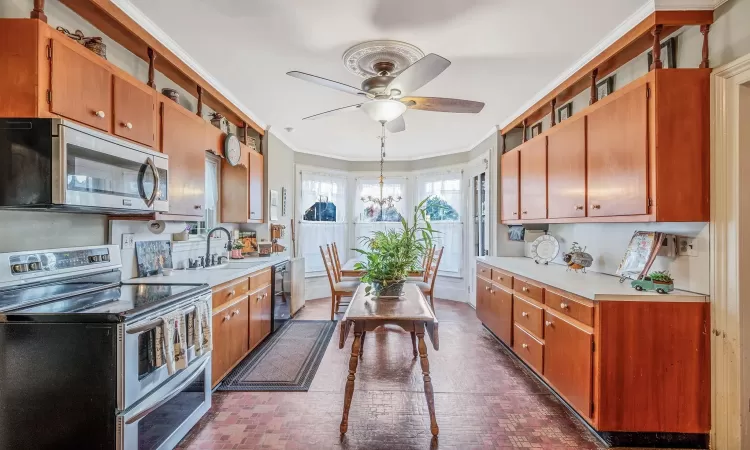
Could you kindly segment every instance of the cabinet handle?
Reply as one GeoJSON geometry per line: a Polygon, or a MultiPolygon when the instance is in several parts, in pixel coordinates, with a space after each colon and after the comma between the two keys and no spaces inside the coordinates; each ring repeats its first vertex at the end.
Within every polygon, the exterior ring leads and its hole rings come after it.
{"type": "Polygon", "coordinates": [[[202,208],[202,205],[194,205],[194,209],[199,210],[202,208]]]}
{"type": "Polygon", "coordinates": [[[529,292],[529,291],[528,287],[524,287],[526,286],[522,287],[522,291],[525,292],[529,292]]]}
{"type": "Polygon", "coordinates": [[[504,278],[502,277],[498,277],[499,281],[504,281],[504,278]]]}
{"type": "Polygon", "coordinates": [[[494,294],[495,292],[495,291],[491,289],[489,290],[490,294],[494,294]]]}
{"type": "Polygon", "coordinates": [[[516,212],[511,213],[514,215],[515,215],[519,214],[516,212]]]}
{"type": "Polygon", "coordinates": [[[553,323],[554,322],[549,321],[545,321],[545,325],[546,327],[550,327],[553,323]]]}
{"type": "Polygon", "coordinates": [[[485,290],[488,291],[490,291],[490,288],[487,286],[485,286],[485,290]]]}
{"type": "Polygon", "coordinates": [[[238,315],[240,312],[240,311],[238,308],[237,310],[235,310],[232,312],[232,316],[238,315]]]}
{"type": "Polygon", "coordinates": [[[226,295],[230,296],[230,297],[235,295],[235,290],[232,290],[226,295]]]}
{"type": "Polygon", "coordinates": [[[575,208],[575,210],[582,210],[584,209],[583,205],[576,205],[575,208]]]}
{"type": "Polygon", "coordinates": [[[527,349],[528,347],[529,346],[525,343],[523,343],[522,346],[522,348],[527,349]]]}
{"type": "Polygon", "coordinates": [[[593,209],[600,209],[600,205],[598,204],[592,204],[591,207],[593,209]]]}
{"type": "Polygon", "coordinates": [[[523,312],[521,313],[522,317],[527,317],[529,316],[528,312],[523,312]]]}
{"type": "Polygon", "coordinates": [[[132,123],[128,122],[127,123],[123,123],[122,126],[128,129],[131,129],[131,131],[133,127],[132,123]]]}
{"type": "Polygon", "coordinates": [[[223,319],[223,321],[229,321],[231,318],[231,316],[229,315],[225,315],[223,319]]]}
{"type": "Polygon", "coordinates": [[[522,214],[527,214],[527,211],[523,211],[522,214]]]}
{"type": "Polygon", "coordinates": [[[566,309],[568,308],[568,304],[563,302],[560,305],[561,309],[566,309]]]}
{"type": "Polygon", "coordinates": [[[95,115],[100,118],[105,118],[105,112],[100,110],[95,112],[95,115]]]}

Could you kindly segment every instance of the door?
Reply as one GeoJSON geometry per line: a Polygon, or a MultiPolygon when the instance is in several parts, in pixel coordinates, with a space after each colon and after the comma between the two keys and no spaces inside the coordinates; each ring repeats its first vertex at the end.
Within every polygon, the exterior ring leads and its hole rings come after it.
{"type": "Polygon", "coordinates": [[[205,200],[205,130],[203,120],[176,104],[172,105],[168,103],[162,102],[162,152],[169,156],[169,214],[203,217],[205,200]]]}
{"type": "Polygon", "coordinates": [[[264,194],[263,190],[264,182],[264,178],[263,155],[257,152],[250,150],[248,153],[249,173],[248,188],[249,214],[249,220],[253,222],[263,222],[264,217],[263,213],[264,201],[264,194]]]}
{"type": "Polygon", "coordinates": [[[557,391],[578,411],[586,417],[591,417],[592,396],[593,356],[592,347],[593,337],[592,333],[565,320],[545,310],[545,342],[544,375],[553,387],[557,391]]]}
{"type": "Polygon", "coordinates": [[[252,349],[263,339],[263,301],[262,297],[265,291],[266,290],[260,290],[249,296],[249,328],[248,332],[249,340],[249,348],[252,349]]]}
{"type": "Polygon", "coordinates": [[[526,143],[520,151],[520,191],[521,219],[543,219],[547,217],[547,156],[546,137],[540,137],[526,143]]]}
{"type": "Polygon", "coordinates": [[[648,111],[647,86],[642,85],[614,99],[609,103],[588,115],[587,124],[588,147],[587,152],[588,178],[588,215],[593,217],[648,214],[648,129],[647,125],[648,111]]]}
{"type": "Polygon", "coordinates": [[[261,340],[267,336],[271,334],[272,320],[272,309],[271,286],[267,286],[263,291],[261,302],[261,340]]]}
{"type": "Polygon", "coordinates": [[[489,292],[490,288],[490,283],[479,277],[476,277],[476,310],[477,318],[485,325],[489,328],[491,326],[492,316],[490,296],[489,292]]]}
{"type": "Polygon", "coordinates": [[[50,43],[52,51],[51,68],[51,99],[50,110],[54,113],[80,122],[87,125],[107,131],[111,130],[112,93],[111,74],[108,70],[53,39],[50,43]]]}
{"type": "Polygon", "coordinates": [[[472,193],[471,204],[470,203],[471,211],[470,217],[473,217],[472,232],[474,252],[474,256],[485,256],[489,254],[488,205],[488,179],[486,171],[472,177],[470,183],[470,188],[472,193]]]}
{"type": "Polygon", "coordinates": [[[231,355],[230,366],[233,366],[243,358],[249,349],[249,343],[246,338],[249,332],[249,295],[238,303],[229,308],[231,317],[230,340],[231,355]]]}
{"type": "Polygon", "coordinates": [[[495,285],[491,285],[491,313],[494,318],[493,323],[493,331],[502,341],[508,345],[512,345],[513,319],[513,298],[512,294],[495,285]]]}
{"type": "Polygon", "coordinates": [[[519,220],[519,180],[520,158],[520,153],[517,148],[506,153],[501,156],[500,179],[500,183],[501,191],[500,195],[501,201],[501,221],[519,220]]]}
{"type": "Polygon", "coordinates": [[[547,153],[548,181],[548,218],[563,218],[586,217],[586,117],[584,117],[568,119],[548,132],[548,149],[547,153]]]}
{"type": "Polygon", "coordinates": [[[213,388],[223,377],[230,367],[231,361],[231,347],[230,343],[231,335],[230,323],[231,317],[228,308],[214,314],[212,318],[212,337],[213,341],[212,360],[212,377],[211,384],[213,388]]]}
{"type": "Polygon", "coordinates": [[[144,144],[152,148],[155,144],[156,91],[144,85],[139,86],[117,76],[113,76],[113,82],[114,102],[113,106],[114,124],[114,134],[144,144]]]}

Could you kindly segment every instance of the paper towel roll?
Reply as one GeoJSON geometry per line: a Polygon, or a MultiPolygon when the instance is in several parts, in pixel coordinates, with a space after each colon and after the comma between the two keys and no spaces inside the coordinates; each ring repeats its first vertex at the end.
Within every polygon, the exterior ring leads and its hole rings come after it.
{"type": "Polygon", "coordinates": [[[166,233],[168,234],[177,233],[181,233],[185,230],[187,226],[185,222],[175,222],[159,220],[155,220],[147,222],[147,227],[150,232],[158,235],[166,233]]]}

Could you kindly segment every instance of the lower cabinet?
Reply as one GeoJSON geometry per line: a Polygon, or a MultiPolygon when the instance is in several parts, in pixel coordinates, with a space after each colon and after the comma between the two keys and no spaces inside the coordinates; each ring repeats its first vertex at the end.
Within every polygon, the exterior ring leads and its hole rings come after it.
{"type": "Polygon", "coordinates": [[[593,333],[565,320],[563,316],[551,313],[547,309],[545,313],[544,366],[543,375],[555,388],[578,412],[586,417],[591,417],[593,376],[593,333]]]}
{"type": "Polygon", "coordinates": [[[264,338],[270,334],[271,330],[271,286],[267,286],[250,295],[250,325],[248,339],[250,349],[256,347],[264,338]]]}
{"type": "Polygon", "coordinates": [[[542,374],[544,362],[544,344],[528,331],[516,324],[514,326],[514,339],[513,348],[514,352],[534,369],[534,370],[542,374]]]}
{"type": "Polygon", "coordinates": [[[512,345],[512,316],[513,312],[512,297],[511,293],[483,278],[477,277],[476,305],[477,317],[501,340],[508,345],[512,345]]]}
{"type": "Polygon", "coordinates": [[[248,343],[246,338],[248,331],[249,303],[246,295],[233,302],[228,303],[221,309],[214,312],[212,320],[212,332],[214,344],[212,354],[212,386],[216,385],[236,364],[248,352],[248,343]]]}

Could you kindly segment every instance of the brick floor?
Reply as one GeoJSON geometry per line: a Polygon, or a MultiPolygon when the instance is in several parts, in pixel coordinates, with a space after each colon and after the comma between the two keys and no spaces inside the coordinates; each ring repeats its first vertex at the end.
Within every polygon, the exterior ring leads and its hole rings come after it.
{"type": "MultiPolygon", "coordinates": [[[[340,437],[339,430],[351,337],[345,350],[337,349],[338,331],[334,334],[309,392],[224,392],[213,394],[213,408],[188,435],[178,448],[187,449],[477,449],[516,448],[545,449],[595,449],[599,443],[549,392],[526,372],[481,325],[471,307],[462,303],[438,300],[435,306],[440,323],[440,350],[436,352],[427,344],[435,396],[436,412],[440,433],[438,440],[432,440],[420,368],[412,353],[410,336],[402,330],[390,327],[367,335],[364,354],[358,368],[347,435],[340,437]]],[[[315,300],[308,303],[295,319],[327,319],[330,314],[330,300],[315,300]]]]}

